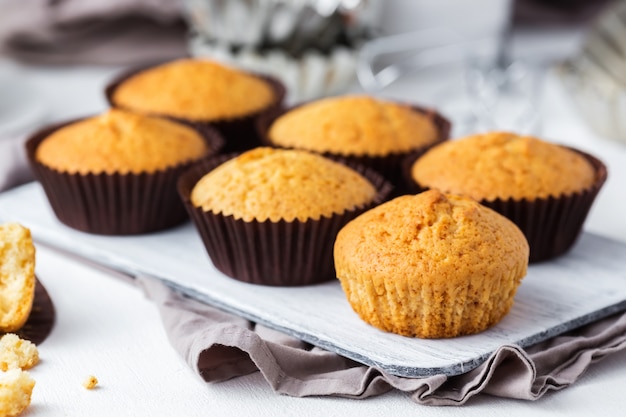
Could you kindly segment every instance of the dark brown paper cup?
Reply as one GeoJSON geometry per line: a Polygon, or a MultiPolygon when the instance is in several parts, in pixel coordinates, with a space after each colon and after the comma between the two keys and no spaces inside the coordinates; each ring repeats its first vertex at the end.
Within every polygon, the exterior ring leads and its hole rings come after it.
{"type": "Polygon", "coordinates": [[[384,178],[368,168],[354,166],[352,167],[371,181],[378,191],[376,198],[373,202],[362,207],[329,217],[322,217],[318,220],[273,222],[269,221],[246,221],[229,216],[204,211],[200,208],[193,206],[190,199],[191,191],[200,178],[210,171],[236,155],[232,154],[215,157],[196,164],[182,175],[178,183],[179,193],[201,237],[210,258],[217,269],[235,279],[249,283],[274,286],[300,286],[313,284],[335,279],[333,256],[333,246],[336,235],[345,224],[363,212],[384,201],[391,190],[391,186],[384,178]]]}
{"type": "MultiPolygon", "coordinates": [[[[368,167],[378,172],[386,178],[394,187],[393,197],[407,193],[407,188],[405,182],[405,178],[402,171],[402,162],[406,159],[408,155],[420,156],[432,147],[450,138],[451,124],[449,120],[435,110],[428,108],[415,105],[410,105],[413,110],[423,114],[432,120],[438,130],[438,136],[435,142],[407,152],[392,153],[384,156],[352,155],[345,155],[328,152],[322,154],[333,159],[341,159],[356,164],[368,167]]],[[[277,108],[263,114],[257,119],[256,126],[259,135],[264,146],[280,147],[272,142],[268,135],[269,129],[274,121],[282,115],[300,106],[295,106],[288,109],[277,108]]]]}
{"type": "MultiPolygon", "coordinates": [[[[45,341],[50,334],[54,326],[56,319],[56,312],[51,297],[43,285],[38,278],[36,278],[33,303],[31,311],[25,324],[19,330],[12,332],[18,335],[22,339],[27,340],[37,345],[39,345],[45,341]]],[[[4,333],[0,332],[1,337],[4,333]]]]}
{"type": "MultiPolygon", "coordinates": [[[[35,177],[42,185],[53,211],[58,219],[67,226],[84,232],[105,235],[127,235],[149,233],[173,227],[188,219],[185,208],[181,203],[176,191],[176,183],[180,174],[194,163],[191,162],[151,173],[129,174],[73,174],[52,169],[38,162],[35,157],[36,150],[40,143],[53,132],[64,126],[77,122],[79,119],[44,128],[32,136],[26,143],[27,157],[35,177]]],[[[207,157],[218,152],[223,143],[219,133],[208,127],[203,127],[200,132],[211,148],[207,157]]]]}
{"type": "MultiPolygon", "coordinates": [[[[170,116],[166,114],[159,114],[159,116],[165,117],[197,127],[208,126],[217,129],[224,139],[225,143],[222,153],[242,152],[260,146],[261,142],[256,127],[256,119],[266,112],[282,107],[286,93],[286,89],[283,83],[277,79],[269,76],[259,74],[247,73],[257,77],[268,83],[274,92],[275,99],[274,103],[261,111],[257,112],[241,117],[222,120],[215,120],[199,121],[170,116]]],[[[113,102],[113,96],[115,89],[133,75],[156,66],[152,65],[133,69],[119,75],[110,82],[105,89],[105,96],[110,106],[116,108],[125,108],[113,102]]]]}
{"type": "MultiPolygon", "coordinates": [[[[596,180],[590,187],[577,193],[555,197],[516,200],[512,199],[481,200],[480,203],[494,210],[508,218],[516,224],[524,234],[529,243],[530,251],[530,262],[535,263],[549,260],[564,254],[574,245],[582,231],[585,220],[597,195],[607,178],[607,168],[600,160],[591,155],[576,149],[567,147],[586,158],[593,165],[596,175],[596,180]]],[[[412,192],[420,192],[429,189],[416,183],[410,173],[410,169],[418,157],[408,158],[404,165],[407,182],[412,184],[412,192]]]]}

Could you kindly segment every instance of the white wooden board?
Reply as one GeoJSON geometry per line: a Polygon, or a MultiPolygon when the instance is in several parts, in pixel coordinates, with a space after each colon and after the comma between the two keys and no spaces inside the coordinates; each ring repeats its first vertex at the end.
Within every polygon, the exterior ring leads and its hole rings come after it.
{"type": "Polygon", "coordinates": [[[133,237],[106,237],[87,234],[70,229],[56,220],[39,185],[31,183],[0,195],[0,221],[18,221],[30,228],[36,240],[130,274],[153,276],[199,300],[295,336],[310,343],[366,364],[376,366],[394,375],[416,377],[437,374],[455,375],[469,371],[479,365],[497,348],[507,344],[530,345],[619,311],[626,310],[626,245],[585,232],[569,254],[553,261],[531,266],[518,291],[512,310],[498,325],[480,334],[449,339],[429,340],[409,338],[379,331],[360,320],[349,306],[338,282],[295,288],[266,287],[242,283],[227,277],[213,267],[195,230],[190,223],[165,232],[133,237]]]}

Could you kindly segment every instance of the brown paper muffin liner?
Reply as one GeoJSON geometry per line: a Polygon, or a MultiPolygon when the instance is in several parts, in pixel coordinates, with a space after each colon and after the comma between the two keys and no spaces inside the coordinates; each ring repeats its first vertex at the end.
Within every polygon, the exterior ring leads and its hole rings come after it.
{"type": "MultiPolygon", "coordinates": [[[[438,130],[439,134],[435,142],[408,152],[403,152],[393,153],[383,156],[353,155],[345,155],[328,152],[323,153],[323,155],[332,159],[339,159],[368,167],[378,172],[382,175],[394,186],[394,190],[390,197],[393,197],[409,193],[402,170],[402,163],[408,156],[412,155],[416,158],[424,153],[432,147],[450,138],[451,122],[446,118],[435,110],[428,108],[415,105],[410,105],[414,111],[424,114],[433,121],[438,130]]],[[[259,135],[264,146],[280,147],[272,142],[268,136],[268,132],[271,125],[279,116],[302,105],[302,104],[287,109],[279,108],[274,109],[263,114],[257,119],[256,127],[259,135]]]]}
{"type": "MultiPolygon", "coordinates": [[[[176,192],[176,182],[180,174],[192,165],[193,161],[151,173],[75,174],[54,170],[38,162],[35,156],[36,149],[42,141],[52,133],[62,127],[82,120],[78,119],[43,128],[26,141],[26,153],[35,178],[40,182],[56,217],[64,224],[74,229],[89,233],[107,235],[128,235],[148,233],[170,228],[185,221],[189,218],[176,192]]],[[[221,137],[214,129],[205,126],[198,130],[209,145],[211,151],[203,158],[207,158],[219,152],[224,143],[221,137]]]]}
{"type": "MultiPolygon", "coordinates": [[[[50,334],[54,326],[56,316],[56,312],[52,301],[48,292],[39,279],[36,279],[35,286],[33,303],[31,311],[27,320],[23,327],[18,330],[13,332],[22,339],[27,340],[37,345],[41,344],[50,334]]],[[[0,331],[0,336],[7,334],[0,331]]]]}
{"type": "MultiPolygon", "coordinates": [[[[260,74],[255,74],[248,72],[248,74],[254,75],[267,82],[274,91],[275,101],[271,106],[258,112],[241,117],[224,120],[215,120],[203,122],[160,114],[159,116],[166,117],[196,127],[209,126],[216,129],[223,136],[225,143],[222,152],[225,153],[242,152],[257,147],[261,145],[261,141],[256,128],[256,119],[267,112],[271,112],[278,108],[282,108],[284,99],[286,95],[286,88],[283,83],[276,78],[260,74]]],[[[113,79],[105,88],[105,96],[110,106],[114,108],[124,108],[114,103],[113,99],[113,95],[116,88],[130,77],[140,72],[155,66],[156,65],[149,65],[136,68],[123,73],[113,79]]]]}
{"type": "MultiPolygon", "coordinates": [[[[530,248],[530,262],[535,263],[549,260],[564,254],[574,245],[582,231],[585,220],[599,192],[607,178],[607,168],[601,161],[589,154],[570,147],[566,147],[585,157],[593,167],[596,173],[596,180],[590,187],[579,192],[555,197],[516,200],[512,199],[481,200],[480,203],[498,212],[511,220],[521,229],[528,241],[530,248]]],[[[418,157],[408,157],[403,164],[407,184],[411,184],[410,192],[417,193],[429,189],[416,183],[410,173],[411,167],[418,157]]]]}
{"type": "Polygon", "coordinates": [[[246,221],[229,216],[204,211],[192,204],[190,198],[191,192],[197,181],[210,171],[237,154],[219,156],[199,162],[182,175],[178,183],[179,193],[200,235],[209,256],[216,268],[232,278],[249,283],[273,286],[300,286],[313,284],[335,279],[333,256],[333,245],[337,233],[346,223],[360,214],[385,200],[392,188],[379,174],[365,167],[353,165],[351,166],[371,181],[378,191],[375,200],[369,204],[328,217],[322,217],[318,220],[270,221],[246,221]]]}

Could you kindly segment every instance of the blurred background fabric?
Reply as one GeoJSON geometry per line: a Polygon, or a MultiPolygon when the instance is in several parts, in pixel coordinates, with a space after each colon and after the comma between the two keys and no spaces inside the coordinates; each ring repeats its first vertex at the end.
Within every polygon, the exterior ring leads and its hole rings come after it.
{"type": "Polygon", "coordinates": [[[513,14],[515,23],[519,25],[528,26],[553,26],[576,25],[584,24],[591,19],[602,9],[615,0],[515,0],[513,14]]]}
{"type": "Polygon", "coordinates": [[[187,55],[186,35],[187,27],[181,15],[181,1],[169,0],[0,0],[0,54],[28,63],[65,65],[78,64],[113,65],[128,65],[172,59],[187,55]]]}
{"type": "MultiPolygon", "coordinates": [[[[22,143],[25,137],[44,123],[66,117],[55,110],[65,109],[68,114],[84,114],[89,110],[99,108],[95,98],[92,106],[73,107],[62,86],[55,86],[43,92],[37,84],[38,69],[53,66],[69,71],[64,77],[61,73],[53,72],[61,84],[72,77],[72,70],[103,71],[103,77],[124,67],[138,66],[189,56],[196,56],[193,49],[194,29],[194,11],[215,17],[215,10],[237,9],[236,5],[254,10],[263,0],[0,0],[0,190],[10,188],[32,179],[25,163],[22,143]],[[48,103],[63,102],[62,106],[48,103]],[[47,95],[49,102],[41,98],[47,95]]],[[[616,0],[442,0],[365,0],[361,1],[333,0],[334,4],[342,1],[351,5],[381,2],[373,33],[380,37],[408,31],[418,33],[422,29],[446,27],[458,32],[465,28],[464,39],[477,35],[470,30],[487,31],[497,38],[509,24],[520,30],[529,29],[533,35],[528,53],[537,59],[543,52],[553,58],[563,59],[577,49],[584,31],[597,14],[616,0]],[[546,42],[543,31],[572,26],[560,36],[551,35],[552,42],[546,42]]],[[[265,63],[282,75],[292,92],[301,87],[303,97],[338,93],[333,84],[327,87],[328,80],[352,80],[358,60],[356,48],[347,52],[342,50],[334,56],[317,52],[295,60],[291,67],[286,57],[274,54],[265,63]]],[[[331,0],[271,0],[277,2],[312,5],[331,4],[331,0]]],[[[247,62],[261,73],[263,57],[253,49],[247,62]]],[[[510,49],[515,51],[517,45],[513,42],[510,49]]],[[[227,21],[218,19],[222,26],[227,21]]]]}
{"type": "MultiPolygon", "coordinates": [[[[185,0],[0,0],[0,54],[27,63],[64,65],[81,64],[110,65],[131,65],[177,58],[189,54],[188,33],[189,23],[185,14],[185,0]]],[[[381,35],[386,35],[385,31],[414,30],[416,25],[440,26],[468,21],[466,12],[473,10],[472,19],[484,27],[483,16],[494,15],[484,11],[500,8],[499,3],[506,4],[506,0],[471,2],[452,0],[439,1],[409,0],[385,0],[380,11],[381,35]]],[[[578,25],[587,21],[613,0],[514,0],[513,5],[513,23],[524,26],[578,25]]]]}

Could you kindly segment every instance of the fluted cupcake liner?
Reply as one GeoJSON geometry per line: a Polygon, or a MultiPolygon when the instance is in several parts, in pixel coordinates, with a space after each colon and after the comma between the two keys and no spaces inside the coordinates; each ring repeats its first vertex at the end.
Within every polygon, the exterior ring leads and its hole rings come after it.
{"type": "MultiPolygon", "coordinates": [[[[194,161],[149,173],[115,173],[85,174],[62,172],[50,168],[38,162],[35,156],[37,148],[42,141],[56,130],[82,119],[78,119],[47,127],[34,134],[26,143],[27,157],[35,177],[41,184],[56,217],[67,226],[88,233],[107,235],[127,235],[148,233],[170,228],[188,220],[187,213],[177,194],[176,187],[177,179],[194,161]]],[[[224,143],[221,137],[216,131],[208,127],[202,127],[199,131],[210,147],[209,156],[217,153],[224,143]]]]}
{"type": "MultiPolygon", "coordinates": [[[[386,178],[394,187],[393,196],[397,196],[402,194],[406,194],[408,190],[402,168],[403,161],[409,156],[416,158],[424,153],[432,147],[440,143],[449,139],[451,130],[451,122],[437,111],[429,108],[416,105],[409,105],[413,110],[422,114],[431,119],[437,128],[439,133],[436,141],[432,143],[412,150],[408,152],[397,152],[382,156],[356,155],[346,155],[329,152],[322,153],[323,155],[332,159],[339,159],[368,167],[378,172],[386,178]]],[[[280,116],[302,105],[302,104],[286,109],[280,108],[276,108],[261,115],[257,120],[256,126],[260,139],[264,146],[281,147],[271,141],[267,134],[272,123],[280,116]]]]}
{"type": "MultiPolygon", "coordinates": [[[[552,259],[564,254],[573,247],[581,233],[588,214],[599,192],[607,178],[607,170],[605,165],[591,154],[569,147],[567,148],[583,156],[593,167],[595,171],[595,181],[590,187],[579,192],[555,197],[516,200],[510,199],[481,200],[480,203],[494,210],[508,218],[516,224],[524,234],[530,246],[530,262],[535,263],[552,259]]],[[[403,164],[406,180],[411,186],[411,192],[417,193],[428,189],[417,184],[410,174],[410,168],[418,157],[414,156],[407,158],[403,164]]]]}
{"type": "Polygon", "coordinates": [[[33,303],[31,311],[25,324],[19,329],[13,332],[22,339],[27,340],[37,345],[45,341],[50,334],[54,326],[56,315],[55,307],[49,294],[38,278],[36,277],[33,303]]]}
{"type": "MultiPolygon", "coordinates": [[[[242,152],[257,147],[261,145],[261,141],[256,128],[256,121],[258,117],[277,108],[282,108],[283,102],[286,95],[286,89],[283,83],[279,80],[271,76],[249,72],[246,72],[263,80],[268,83],[274,92],[275,98],[275,102],[266,109],[241,117],[232,118],[221,120],[206,121],[206,122],[165,115],[158,115],[163,117],[167,117],[173,120],[187,124],[193,127],[200,128],[207,126],[214,128],[221,134],[225,141],[222,153],[242,152]]],[[[132,69],[117,76],[106,86],[105,91],[106,98],[110,106],[114,108],[124,108],[114,103],[113,99],[113,95],[116,88],[130,77],[155,66],[151,65],[132,69]]]]}
{"type": "Polygon", "coordinates": [[[300,286],[313,284],[335,279],[333,256],[333,244],[337,233],[345,224],[363,212],[382,202],[393,188],[380,175],[368,168],[357,166],[351,166],[371,181],[378,191],[375,200],[363,206],[327,217],[322,216],[319,220],[269,221],[246,221],[219,213],[207,212],[193,205],[190,199],[191,192],[197,181],[210,171],[236,155],[236,154],[218,156],[198,163],[182,175],[178,183],[179,193],[213,263],[217,269],[234,279],[249,283],[273,286],[300,286]]]}

